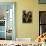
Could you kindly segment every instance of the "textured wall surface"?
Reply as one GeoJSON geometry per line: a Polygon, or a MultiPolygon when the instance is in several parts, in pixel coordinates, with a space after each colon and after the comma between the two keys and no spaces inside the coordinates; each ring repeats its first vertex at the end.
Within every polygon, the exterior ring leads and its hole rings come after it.
{"type": "Polygon", "coordinates": [[[16,37],[19,38],[26,38],[24,37],[29,38],[36,38],[38,36],[39,32],[39,11],[43,11],[41,10],[45,11],[44,10],[46,11],[46,4],[40,4],[39,5],[38,0],[2,0],[4,1],[1,0],[0,2],[16,2],[16,37]],[[22,23],[22,11],[25,10],[30,11],[28,10],[32,11],[32,23],[29,24],[28,22],[28,24],[24,23],[26,24],[22,23]]]}

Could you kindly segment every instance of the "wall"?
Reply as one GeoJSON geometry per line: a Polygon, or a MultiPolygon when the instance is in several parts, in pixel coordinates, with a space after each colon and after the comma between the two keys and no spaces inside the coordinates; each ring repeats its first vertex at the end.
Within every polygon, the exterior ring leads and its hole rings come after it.
{"type": "Polygon", "coordinates": [[[29,38],[36,38],[38,36],[39,32],[39,10],[46,10],[46,4],[38,4],[38,0],[2,0],[4,1],[0,1],[1,2],[16,2],[16,37],[19,38],[26,38],[24,37],[29,38]],[[23,10],[27,10],[28,12],[28,10],[32,11],[32,23],[28,24],[26,24],[22,23],[22,12],[23,10]]]}

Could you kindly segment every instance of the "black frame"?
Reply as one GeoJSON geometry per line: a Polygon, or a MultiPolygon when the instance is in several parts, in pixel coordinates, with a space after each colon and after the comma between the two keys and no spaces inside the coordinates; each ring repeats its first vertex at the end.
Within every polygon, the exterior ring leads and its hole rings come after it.
{"type": "Polygon", "coordinates": [[[39,37],[41,32],[40,31],[40,25],[46,25],[46,24],[40,24],[40,13],[41,12],[41,13],[46,12],[46,11],[41,11],[39,11],[39,37]]]}
{"type": "Polygon", "coordinates": [[[32,12],[30,11],[23,10],[22,13],[22,22],[25,23],[32,23],[32,12]],[[28,21],[25,20],[28,18],[28,21]],[[27,13],[26,14],[26,12],[27,12],[27,13]]]}

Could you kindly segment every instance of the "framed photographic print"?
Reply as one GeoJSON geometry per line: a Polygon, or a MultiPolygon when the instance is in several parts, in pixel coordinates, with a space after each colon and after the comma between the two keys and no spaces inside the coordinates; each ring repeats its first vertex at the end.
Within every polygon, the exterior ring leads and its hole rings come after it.
{"type": "Polygon", "coordinates": [[[32,23],[32,12],[30,11],[23,10],[22,14],[23,12],[22,21],[24,23],[32,23]]]}
{"type": "Polygon", "coordinates": [[[15,16],[16,4],[15,2],[0,2],[0,40],[15,40],[15,16]]]}
{"type": "Polygon", "coordinates": [[[46,4],[46,0],[39,0],[39,3],[42,4],[46,4]]]}
{"type": "Polygon", "coordinates": [[[39,14],[39,34],[42,34],[46,32],[46,11],[40,11],[39,14]]]}

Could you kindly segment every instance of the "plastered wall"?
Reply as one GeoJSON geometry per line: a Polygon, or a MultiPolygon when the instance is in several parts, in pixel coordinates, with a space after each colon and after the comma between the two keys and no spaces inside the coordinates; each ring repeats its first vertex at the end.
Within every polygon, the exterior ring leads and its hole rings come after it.
{"type": "Polygon", "coordinates": [[[15,22],[16,26],[16,37],[19,38],[36,38],[39,34],[39,11],[46,10],[46,4],[40,4],[39,5],[38,0],[0,0],[0,2],[16,2],[16,19],[15,17],[16,21],[16,24],[15,22]],[[32,13],[32,23],[27,23],[29,24],[24,23],[26,24],[22,23],[22,11],[24,10],[31,11],[32,13]]]}

